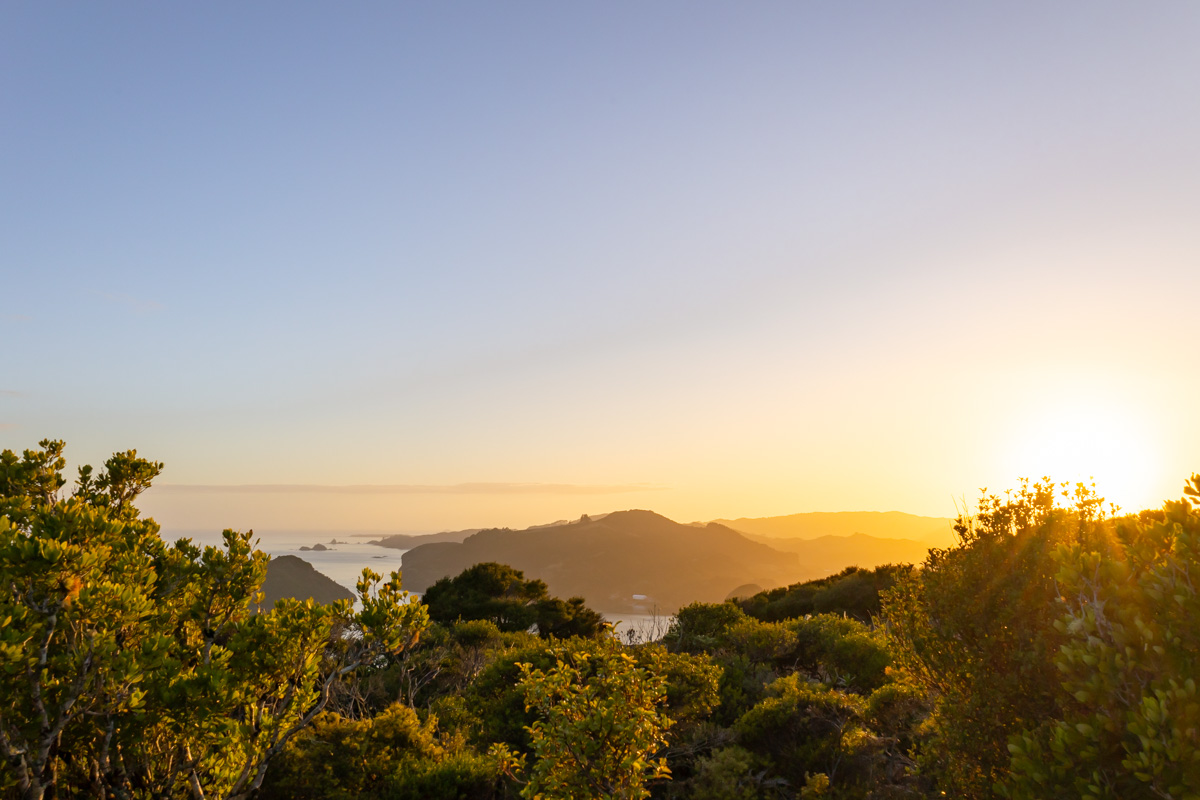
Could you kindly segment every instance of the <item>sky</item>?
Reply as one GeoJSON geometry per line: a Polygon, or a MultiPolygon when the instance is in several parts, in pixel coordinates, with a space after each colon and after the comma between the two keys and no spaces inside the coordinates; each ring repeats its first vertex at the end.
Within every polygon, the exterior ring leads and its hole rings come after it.
{"type": "Polygon", "coordinates": [[[167,466],[141,505],[167,528],[414,531],[532,524],[625,508],[649,508],[681,521],[841,510],[894,510],[943,517],[1025,477],[1095,480],[1100,494],[1128,509],[1159,505],[1200,468],[1200,314],[1200,5],[1188,2],[824,3],[55,3],[14,2],[0,6],[0,448],[27,449],[43,438],[65,439],[72,465],[133,448],[167,466]]]}

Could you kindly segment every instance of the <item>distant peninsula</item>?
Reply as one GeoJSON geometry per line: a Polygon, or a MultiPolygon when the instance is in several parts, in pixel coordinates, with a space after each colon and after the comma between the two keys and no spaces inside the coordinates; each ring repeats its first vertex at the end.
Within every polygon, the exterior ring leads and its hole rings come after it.
{"type": "Polygon", "coordinates": [[[390,548],[406,550],[425,544],[443,542],[461,542],[470,536],[483,530],[476,528],[466,530],[450,531],[428,534],[394,534],[370,542],[370,543],[390,548]]]}

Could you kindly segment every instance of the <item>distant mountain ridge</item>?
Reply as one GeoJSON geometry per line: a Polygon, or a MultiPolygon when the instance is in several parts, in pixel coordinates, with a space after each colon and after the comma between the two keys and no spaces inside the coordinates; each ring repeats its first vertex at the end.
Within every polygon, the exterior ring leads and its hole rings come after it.
{"type": "Polygon", "coordinates": [[[444,541],[420,545],[404,554],[402,563],[405,587],[420,593],[439,578],[453,576],[478,562],[497,561],[523,571],[527,578],[543,579],[554,596],[583,596],[590,606],[609,613],[638,613],[652,610],[650,604],[667,614],[692,601],[721,602],[732,589],[751,583],[766,587],[786,585],[808,575],[796,554],[782,552],[722,525],[710,524],[702,528],[677,523],[651,511],[631,510],[528,530],[490,529],[473,534],[460,543],[444,541]]]}
{"type": "Polygon", "coordinates": [[[747,534],[754,534],[760,537],[795,539],[815,539],[827,536],[848,536],[860,534],[883,539],[908,539],[943,548],[954,543],[953,520],[949,518],[926,517],[895,511],[885,512],[812,512],[773,517],[726,519],[712,521],[747,534]]]}
{"type": "MultiPolygon", "coordinates": [[[[492,529],[475,528],[455,531],[446,531],[429,534],[395,534],[386,536],[368,543],[396,549],[410,549],[425,544],[444,542],[461,542],[470,536],[485,530],[494,530],[492,529]]],[[[564,519],[549,523],[532,525],[522,530],[532,530],[552,528],[577,524],[586,521],[597,521],[604,518],[608,514],[600,514],[592,516],[584,515],[576,520],[568,520],[564,519]]]]}
{"type": "Polygon", "coordinates": [[[805,568],[812,578],[819,578],[834,574],[850,566],[871,569],[885,564],[912,563],[918,564],[924,561],[931,546],[930,542],[907,539],[884,538],[858,533],[847,536],[827,535],[811,539],[770,537],[753,534],[746,534],[751,540],[758,541],[779,550],[797,554],[805,568]]]}

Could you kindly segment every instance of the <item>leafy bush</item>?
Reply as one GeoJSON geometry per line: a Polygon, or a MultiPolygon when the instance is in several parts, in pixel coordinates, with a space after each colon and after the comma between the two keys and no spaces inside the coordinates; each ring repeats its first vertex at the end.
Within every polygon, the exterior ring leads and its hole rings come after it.
{"type": "Polygon", "coordinates": [[[1066,509],[1057,505],[1059,488],[1052,483],[1025,484],[1009,497],[983,496],[978,515],[957,520],[960,547],[931,551],[923,568],[899,583],[885,600],[885,615],[898,661],[935,702],[921,756],[923,771],[945,792],[961,798],[991,798],[994,785],[1006,776],[1009,765],[1008,737],[1062,715],[1061,675],[1053,660],[1066,639],[1053,625],[1060,612],[1055,552],[1061,545],[1092,545],[1107,540],[1112,525],[1103,515],[1102,500],[1086,487],[1077,485],[1074,506],[1066,509]]]}
{"type": "Polygon", "coordinates": [[[778,621],[825,613],[849,616],[863,622],[868,622],[881,612],[881,595],[892,587],[896,581],[911,572],[911,565],[882,565],[872,570],[849,567],[836,575],[763,592],[737,602],[748,615],[764,621],[778,621]]]}
{"type": "Polygon", "coordinates": [[[370,719],[348,720],[332,713],[319,717],[311,728],[295,738],[270,768],[259,796],[265,800],[365,800],[372,797],[393,800],[434,800],[458,798],[489,798],[495,795],[500,775],[496,763],[484,757],[462,752],[448,752],[436,739],[436,721],[421,722],[413,709],[396,704],[370,719]]]}
{"type": "MultiPolygon", "coordinates": [[[[667,680],[663,650],[647,650],[644,667],[613,638],[588,643],[564,644],[551,649],[556,664],[548,670],[534,668],[530,663],[520,664],[521,685],[528,707],[539,715],[529,730],[535,759],[529,770],[528,783],[522,791],[523,797],[569,800],[582,797],[610,800],[635,800],[649,796],[646,782],[671,775],[663,753],[667,730],[674,722],[661,711],[667,701],[667,680]]],[[[709,674],[709,682],[715,685],[715,675],[709,674]]]]}
{"type": "Polygon", "coordinates": [[[796,647],[792,656],[794,667],[812,678],[862,693],[868,693],[888,681],[887,670],[892,662],[892,655],[884,639],[860,622],[851,618],[831,615],[820,615],[788,622],[788,627],[794,632],[796,647]]]}
{"type": "Polygon", "coordinates": [[[776,680],[769,688],[769,696],[744,714],[735,725],[742,746],[771,758],[776,772],[794,785],[803,785],[810,773],[823,773],[835,780],[841,766],[852,756],[865,737],[862,722],[866,709],[866,701],[859,697],[804,680],[801,676],[794,674],[776,680]]]}
{"type": "Polygon", "coordinates": [[[767,779],[765,770],[759,769],[758,760],[753,754],[741,747],[733,746],[715,750],[712,754],[698,760],[695,775],[689,783],[690,797],[696,800],[757,800],[765,796],[775,796],[777,790],[781,792],[787,783],[781,779],[767,779]]]}
{"type": "Polygon", "coordinates": [[[461,620],[482,620],[490,622],[502,631],[509,632],[525,631],[535,627],[542,638],[565,638],[573,636],[594,637],[607,630],[603,616],[587,607],[582,598],[574,597],[564,601],[549,595],[546,584],[539,580],[525,580],[522,572],[504,564],[489,562],[473,565],[453,578],[442,578],[429,587],[423,598],[432,620],[447,626],[461,620]]]}
{"type": "Polygon", "coordinates": [[[6,779],[29,800],[49,796],[180,796],[188,793],[243,799],[261,783],[269,760],[324,709],[335,686],[360,667],[412,646],[428,621],[423,606],[410,602],[395,573],[388,583],[366,570],[359,584],[360,612],[344,601],[330,606],[281,600],[270,612],[252,613],[269,557],[252,549],[249,534],[225,531],[223,548],[198,548],[185,539],[169,547],[158,535],[159,526],[132,505],[163,467],[130,451],[113,455],[97,476],[90,466],[81,467],[73,493],[62,497],[63,442],[43,441],[38,451],[0,453],[0,617],[0,747],[6,779]]]}
{"type": "Polygon", "coordinates": [[[686,652],[710,652],[733,626],[743,621],[746,616],[735,603],[729,602],[716,604],[696,602],[679,609],[671,623],[663,641],[670,649],[686,652]]]}
{"type": "Polygon", "coordinates": [[[1193,475],[1185,487],[1186,499],[1167,503],[1161,513],[1122,520],[1109,542],[1063,544],[1054,554],[1060,567],[1056,577],[1062,596],[1055,628],[1065,639],[1053,662],[1061,675],[1058,714],[1010,738],[1011,774],[1000,788],[1005,796],[1027,800],[1062,797],[1127,798],[1200,797],[1200,703],[1196,685],[1200,670],[1200,593],[1196,578],[1200,573],[1200,475],[1193,475]]]}

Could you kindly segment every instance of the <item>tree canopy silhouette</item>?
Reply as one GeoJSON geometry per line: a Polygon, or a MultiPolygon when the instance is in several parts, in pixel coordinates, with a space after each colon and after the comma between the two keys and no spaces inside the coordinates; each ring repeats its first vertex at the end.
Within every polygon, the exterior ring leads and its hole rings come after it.
{"type": "Polygon", "coordinates": [[[593,637],[606,628],[603,616],[587,607],[580,596],[564,600],[550,596],[546,584],[540,580],[525,580],[524,573],[509,566],[492,562],[486,562],[471,566],[453,578],[442,578],[429,587],[423,597],[431,618],[442,624],[449,624],[459,620],[484,620],[492,622],[503,632],[526,631],[535,626],[540,636],[563,638],[574,636],[593,637]]]}

